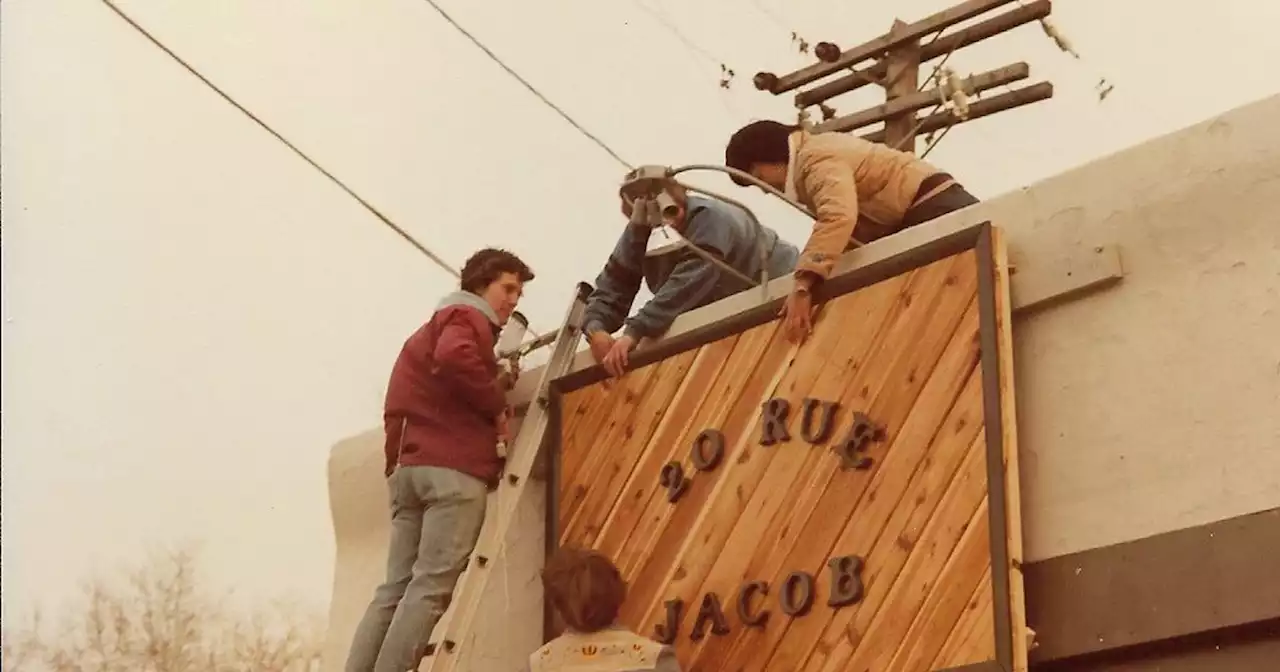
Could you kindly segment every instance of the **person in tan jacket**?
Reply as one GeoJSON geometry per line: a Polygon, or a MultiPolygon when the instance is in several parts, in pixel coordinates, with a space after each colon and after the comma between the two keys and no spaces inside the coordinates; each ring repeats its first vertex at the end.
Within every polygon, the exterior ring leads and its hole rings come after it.
{"type": "MultiPolygon", "coordinates": [[[[767,120],[754,122],[735,132],[726,147],[726,165],[754,176],[809,208],[817,219],[795,270],[796,282],[782,309],[785,331],[792,342],[801,342],[812,329],[812,291],[829,276],[841,254],[859,243],[864,244],[979,202],[950,175],[909,153],[843,133],[812,134],[796,126],[767,120]]],[[[751,184],[734,176],[734,182],[744,187],[751,184]]]]}
{"type": "Polygon", "coordinates": [[[616,619],[626,596],[626,584],[615,564],[597,551],[568,548],[561,548],[549,559],[542,573],[545,596],[567,627],[565,633],[540,648],[530,656],[524,672],[680,672],[681,668],[671,647],[638,635],[617,624],[616,619]]]}

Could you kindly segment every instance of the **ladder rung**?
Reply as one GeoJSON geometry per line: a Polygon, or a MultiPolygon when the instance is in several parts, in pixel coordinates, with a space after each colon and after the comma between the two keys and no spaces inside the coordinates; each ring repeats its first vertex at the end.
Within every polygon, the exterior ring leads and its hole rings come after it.
{"type": "MultiPolygon", "coordinates": [[[[556,339],[551,358],[545,366],[535,398],[520,430],[510,445],[512,452],[507,459],[505,484],[492,502],[482,535],[472,553],[476,567],[490,567],[501,562],[502,546],[516,518],[516,508],[545,437],[552,424],[547,416],[550,409],[549,392],[551,381],[568,372],[577,353],[577,336],[586,298],[591,287],[582,282],[556,339]]],[[[453,651],[463,639],[474,622],[479,601],[489,588],[489,572],[471,572],[471,562],[455,588],[450,613],[435,628],[441,646],[431,649],[460,655],[434,657],[421,669],[439,672],[466,672],[456,668],[469,654],[453,651]]]]}

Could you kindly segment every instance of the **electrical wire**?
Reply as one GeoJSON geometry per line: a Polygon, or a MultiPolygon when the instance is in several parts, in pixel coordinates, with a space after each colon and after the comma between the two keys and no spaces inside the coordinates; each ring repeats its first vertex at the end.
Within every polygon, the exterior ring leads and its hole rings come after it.
{"type": "Polygon", "coordinates": [[[925,159],[928,155],[946,136],[955,125],[955,121],[946,126],[938,136],[930,141],[919,157],[921,160],[925,159]]]}
{"type": "Polygon", "coordinates": [[[631,0],[631,3],[652,17],[671,33],[675,37],[692,53],[716,65],[721,66],[725,64],[724,60],[697,44],[682,31],[662,12],[647,5],[639,0],[631,0]]]}
{"type": "MultiPolygon", "coordinates": [[[[384,224],[438,266],[457,279],[460,273],[441,257],[423,244],[383,213],[255,114],[206,77],[126,13],[111,0],[101,0],[109,9],[196,78],[340,188],[384,224]]],[[[634,167],[599,138],[585,128],[504,62],[485,45],[456,21],[433,0],[424,0],[448,22],[540,100],[563,118],[574,128],[602,149],[621,164],[629,169],[634,167]]]]}
{"type": "Polygon", "coordinates": [[[758,13],[766,18],[770,22],[790,35],[792,44],[798,46],[797,51],[802,55],[806,55],[809,53],[808,42],[800,34],[799,30],[788,25],[785,21],[763,5],[759,0],[751,0],[751,4],[758,13]]]}
{"type": "Polygon", "coordinates": [[[459,32],[467,38],[497,64],[542,102],[558,114],[580,133],[593,142],[622,165],[630,169],[634,167],[599,138],[585,128],[509,66],[489,48],[448,14],[435,0],[424,0],[428,4],[459,32]]]}
{"type": "Polygon", "coordinates": [[[456,278],[460,274],[441,257],[432,251],[327,170],[243,105],[238,102],[165,45],[116,5],[113,0],[102,0],[103,3],[122,19],[191,74],[305,161],[354,199],[386,226],[400,236],[438,266],[456,278]]]}
{"type": "MultiPolygon", "coordinates": [[[[657,9],[649,6],[640,0],[630,0],[632,4],[642,11],[648,14],[674,37],[682,43],[688,53],[695,61],[699,58],[713,64],[718,65],[720,77],[719,86],[722,90],[728,90],[736,74],[734,70],[728,66],[727,62],[695,42],[682,31],[675,24],[667,15],[660,2],[654,1],[659,5],[657,9]]],[[[732,105],[730,99],[722,95],[717,99],[730,117],[741,117],[735,105],[732,105]]]]}
{"type": "MultiPolygon", "coordinates": [[[[938,74],[946,64],[959,46],[959,41],[944,55],[942,60],[934,66],[930,74],[918,85],[917,92],[923,91],[926,86],[937,78],[938,74]]],[[[943,33],[940,31],[930,43],[940,38],[943,33]]]]}
{"type": "MultiPolygon", "coordinates": [[[[850,66],[848,69],[852,74],[857,75],[866,82],[873,84],[881,84],[886,90],[891,88],[899,82],[910,70],[906,68],[901,69],[893,78],[883,82],[872,80],[863,73],[850,66]]],[[[939,39],[946,30],[941,30],[934,34],[932,39],[921,46],[928,46],[939,39]]]]}
{"type": "Polygon", "coordinates": [[[751,3],[757,11],[768,19],[778,27],[790,33],[796,33],[795,29],[789,26],[779,17],[761,3],[760,0],[751,0],[751,3]]]}
{"type": "MultiPolygon", "coordinates": [[[[323,175],[354,199],[382,223],[396,233],[440,268],[455,278],[460,278],[460,273],[441,257],[423,244],[366,200],[255,114],[233,98],[168,47],[115,4],[113,0],[101,0],[109,9],[192,75],[323,175]]],[[[632,167],[606,147],[607,151],[625,165],[632,167]]]]}
{"type": "MultiPolygon", "coordinates": [[[[582,135],[590,140],[626,168],[633,169],[633,165],[622,157],[597,136],[589,131],[508,65],[488,47],[458,22],[434,0],[423,0],[428,4],[443,18],[512,77],[549,108],[553,110],[582,135]]],[[[553,342],[560,329],[538,335],[518,347],[514,352],[521,356],[526,355],[537,347],[553,342]]],[[[528,330],[536,333],[531,325],[528,330]]]]}
{"type": "Polygon", "coordinates": [[[891,145],[886,142],[882,143],[894,150],[900,150],[909,142],[913,141],[917,136],[917,134],[927,118],[943,106],[939,104],[934,106],[931,110],[922,117],[919,118],[907,134],[897,142],[891,145]]]}

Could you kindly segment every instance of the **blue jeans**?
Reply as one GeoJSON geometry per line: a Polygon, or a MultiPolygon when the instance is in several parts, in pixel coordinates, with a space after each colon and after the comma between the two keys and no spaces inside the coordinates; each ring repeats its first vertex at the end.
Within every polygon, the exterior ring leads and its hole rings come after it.
{"type": "Polygon", "coordinates": [[[403,672],[416,669],[434,627],[447,608],[455,586],[477,541],[485,515],[487,488],[481,480],[451,469],[426,466],[399,466],[388,479],[392,520],[386,582],[379,587],[355,633],[345,668],[346,672],[403,672]]]}

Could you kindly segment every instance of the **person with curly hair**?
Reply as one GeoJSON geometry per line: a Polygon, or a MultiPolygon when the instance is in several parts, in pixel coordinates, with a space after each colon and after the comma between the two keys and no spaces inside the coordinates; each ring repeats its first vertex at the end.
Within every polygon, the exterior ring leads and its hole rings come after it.
{"type": "Polygon", "coordinates": [[[444,297],[429,320],[406,340],[392,370],[384,407],[385,453],[384,473],[388,484],[392,523],[386,580],[377,590],[355,633],[345,668],[347,672],[401,672],[418,667],[431,632],[446,608],[458,579],[475,547],[485,515],[487,492],[495,487],[503,464],[496,450],[510,416],[505,394],[515,385],[515,373],[500,372],[495,353],[496,340],[534,274],[524,262],[508,251],[489,248],[473,254],[461,270],[460,289],[444,297]]]}
{"type": "Polygon", "coordinates": [[[680,672],[681,668],[671,647],[635,634],[615,622],[626,597],[626,584],[614,563],[596,551],[563,547],[551,556],[542,573],[545,597],[566,626],[566,631],[531,655],[524,672],[680,672]]]}

